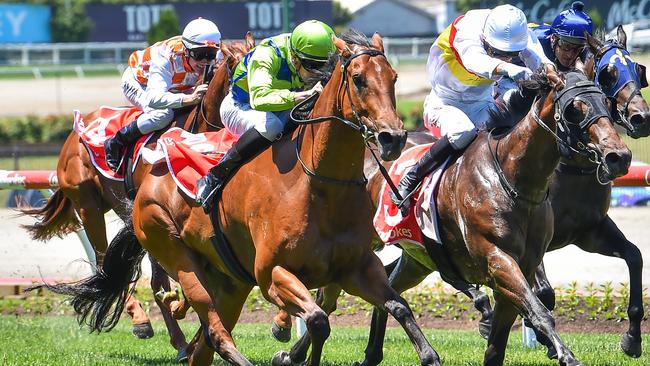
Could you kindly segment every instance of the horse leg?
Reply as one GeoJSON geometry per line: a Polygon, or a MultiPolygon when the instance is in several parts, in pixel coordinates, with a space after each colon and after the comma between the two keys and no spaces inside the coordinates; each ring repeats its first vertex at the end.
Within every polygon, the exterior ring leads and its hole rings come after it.
{"type": "Polygon", "coordinates": [[[608,215],[604,221],[585,234],[575,242],[581,249],[612,257],[624,258],[628,267],[630,279],[630,295],[628,309],[629,327],[627,332],[621,338],[620,346],[626,355],[637,358],[642,355],[641,322],[644,316],[643,301],[642,273],[643,263],[642,255],[638,247],[629,241],[608,215]]]}
{"type": "MultiPolygon", "coordinates": [[[[310,365],[319,365],[325,340],[329,337],[330,331],[330,327],[327,313],[316,304],[309,291],[305,286],[294,274],[279,266],[274,266],[270,272],[270,276],[268,285],[264,287],[264,281],[259,281],[264,294],[267,299],[278,306],[281,310],[285,310],[290,314],[301,318],[305,321],[309,337],[312,343],[312,348],[310,359],[307,363],[310,365]]],[[[295,351],[292,353],[281,352],[275,354],[272,360],[272,365],[277,366],[294,365],[303,361],[301,360],[295,360],[290,357],[294,356],[299,358],[303,357],[303,353],[295,351]]]]}
{"type": "MultiPolygon", "coordinates": [[[[533,289],[536,295],[549,311],[553,311],[555,307],[555,293],[546,275],[544,263],[542,261],[536,269],[533,289]]],[[[557,359],[557,352],[551,340],[533,326],[528,319],[524,320],[525,325],[532,328],[535,333],[537,341],[547,348],[547,357],[550,359],[557,359]]]]}
{"type": "MultiPolygon", "coordinates": [[[[187,343],[185,337],[176,320],[172,316],[158,297],[154,295],[154,298],[160,309],[167,329],[170,336],[170,344],[178,351],[176,359],[178,363],[187,360],[187,355],[186,351],[187,343]]],[[[153,257],[149,256],[152,271],[151,282],[150,281],[151,287],[154,291],[161,288],[168,291],[171,289],[168,275],[160,265],[153,257]]]]}
{"type": "MultiPolygon", "coordinates": [[[[483,247],[493,248],[485,257],[487,261],[488,271],[491,275],[495,292],[501,293],[502,297],[507,298],[523,317],[529,319],[533,326],[549,338],[557,351],[560,364],[566,366],[576,366],[580,364],[573,354],[563,342],[555,329],[555,324],[551,313],[534,294],[516,261],[506,253],[492,245],[487,243],[483,247]]],[[[498,336],[499,329],[494,329],[495,323],[493,323],[493,328],[490,335],[483,365],[502,365],[505,354],[505,343],[499,343],[503,338],[498,336]]]]}
{"type": "Polygon", "coordinates": [[[455,281],[447,282],[456,289],[472,299],[475,309],[481,313],[481,318],[479,322],[479,333],[484,339],[488,339],[491,330],[493,313],[489,297],[478,287],[465,282],[455,281]]]}
{"type": "Polygon", "coordinates": [[[272,323],[271,333],[274,338],[279,341],[285,343],[289,342],[291,338],[291,334],[292,322],[290,314],[283,310],[280,310],[275,316],[272,323]]]}
{"type": "Polygon", "coordinates": [[[496,292],[494,293],[495,301],[495,307],[490,332],[488,339],[488,346],[484,355],[484,366],[503,365],[506,347],[511,328],[518,314],[517,310],[507,297],[496,292]]]}
{"type": "MultiPolygon", "coordinates": [[[[396,264],[389,275],[389,285],[399,294],[406,290],[414,287],[423,281],[432,271],[403,251],[396,264]]],[[[383,359],[383,347],[388,314],[379,307],[374,307],[372,315],[368,344],[365,350],[365,360],[360,364],[355,362],[355,365],[378,365],[383,359]]]]}
{"type": "MultiPolygon", "coordinates": [[[[439,356],[429,343],[417,324],[410,308],[404,299],[389,284],[388,279],[381,263],[375,253],[369,252],[360,262],[356,269],[343,279],[341,283],[344,290],[353,295],[361,297],[382,311],[389,313],[397,320],[406,332],[414,346],[419,357],[421,365],[441,365],[439,356]]],[[[383,332],[377,331],[376,338],[383,340],[383,332]]],[[[404,282],[404,286],[408,286],[408,282],[404,282]]],[[[396,280],[396,285],[401,284],[396,280]]],[[[401,278],[407,280],[406,276],[401,278]]],[[[377,364],[368,362],[367,364],[377,364]]],[[[385,328],[385,319],[383,323],[385,328]]]]}

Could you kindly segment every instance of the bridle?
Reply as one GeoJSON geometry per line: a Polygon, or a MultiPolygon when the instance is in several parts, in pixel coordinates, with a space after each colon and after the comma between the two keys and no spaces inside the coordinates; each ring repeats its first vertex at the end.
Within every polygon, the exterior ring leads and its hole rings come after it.
{"type": "MultiPolygon", "coordinates": [[[[355,120],[353,121],[335,115],[302,119],[295,116],[295,112],[318,95],[314,94],[296,105],[290,112],[290,117],[296,124],[300,125],[300,131],[295,145],[296,156],[301,165],[303,170],[307,175],[323,182],[349,186],[364,186],[369,182],[365,176],[361,179],[355,180],[343,180],[319,175],[307,166],[300,156],[301,145],[306,131],[306,125],[334,120],[342,123],[360,133],[365,145],[368,147],[377,161],[385,177],[388,177],[388,174],[380,163],[370,145],[373,140],[376,144],[375,132],[361,122],[361,118],[352,101],[348,77],[348,68],[352,60],[358,57],[365,55],[372,57],[379,56],[386,57],[384,53],[375,49],[365,49],[346,58],[339,54],[339,59],[341,64],[342,80],[338,87],[336,104],[336,108],[342,115],[344,98],[346,94],[353,115],[355,120]]],[[[373,126],[377,126],[375,122],[366,117],[371,122],[373,126]]],[[[386,180],[394,187],[390,179],[386,180]]]]}
{"type": "MultiPolygon", "coordinates": [[[[604,104],[594,103],[600,97],[604,100],[604,94],[594,83],[588,80],[581,80],[557,93],[554,99],[554,119],[557,124],[559,132],[555,132],[541,119],[537,110],[538,98],[534,99],[530,114],[535,122],[552,136],[557,141],[561,156],[569,157],[575,155],[583,156],[596,165],[597,179],[599,183],[605,185],[611,181],[600,181],[601,171],[608,172],[602,152],[598,149],[590,146],[586,141],[587,129],[601,117],[611,118],[608,110],[604,104]],[[578,123],[569,122],[565,116],[566,110],[575,98],[589,105],[587,115],[578,123]]],[[[535,200],[520,193],[507,179],[498,159],[498,147],[501,140],[497,140],[494,150],[489,142],[492,138],[492,130],[489,134],[488,145],[496,172],[502,186],[512,200],[520,200],[533,205],[538,205],[548,198],[549,194],[548,190],[542,200],[535,200]]]]}
{"type": "Polygon", "coordinates": [[[594,77],[596,85],[601,88],[607,97],[611,99],[614,106],[611,110],[616,111],[616,117],[615,121],[624,127],[629,132],[634,132],[634,127],[629,120],[629,106],[635,96],[641,96],[641,88],[648,86],[645,75],[645,66],[637,63],[632,60],[629,53],[624,47],[614,40],[610,40],[599,48],[594,56],[594,77]],[[610,86],[600,85],[599,80],[599,74],[605,70],[608,65],[613,65],[617,71],[617,75],[615,83],[610,86]],[[622,108],[618,107],[616,96],[628,83],[634,83],[634,89],[627,98],[622,108]],[[643,75],[638,75],[637,66],[642,70],[643,75]]]}

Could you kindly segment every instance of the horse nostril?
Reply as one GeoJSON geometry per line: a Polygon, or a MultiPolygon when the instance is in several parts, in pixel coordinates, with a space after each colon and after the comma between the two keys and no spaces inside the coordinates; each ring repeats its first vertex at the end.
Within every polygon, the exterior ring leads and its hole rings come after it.
{"type": "Polygon", "coordinates": [[[393,136],[390,132],[386,131],[383,131],[378,134],[377,139],[380,145],[388,145],[393,143],[393,136]]]}
{"type": "Polygon", "coordinates": [[[629,167],[631,160],[631,154],[622,152],[611,152],[605,155],[605,162],[610,169],[612,169],[612,173],[619,174],[621,175],[626,173],[629,167]]]}
{"type": "Polygon", "coordinates": [[[635,128],[640,126],[644,124],[647,116],[645,113],[637,113],[630,116],[629,120],[630,122],[635,128]]]}

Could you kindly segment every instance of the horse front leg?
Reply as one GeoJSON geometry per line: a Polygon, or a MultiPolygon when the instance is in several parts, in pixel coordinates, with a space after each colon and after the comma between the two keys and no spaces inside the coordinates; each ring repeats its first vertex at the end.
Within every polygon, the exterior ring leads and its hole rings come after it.
{"type": "Polygon", "coordinates": [[[641,356],[642,352],[641,323],[644,316],[642,278],[643,260],[642,255],[638,247],[629,241],[608,215],[603,222],[577,240],[575,244],[584,250],[612,257],[624,258],[628,267],[630,280],[630,291],[628,309],[629,327],[627,332],[623,334],[619,345],[626,355],[636,358],[641,356]]]}
{"type": "MultiPolygon", "coordinates": [[[[291,272],[280,266],[274,266],[267,275],[263,270],[255,274],[263,294],[267,299],[289,314],[302,318],[305,322],[309,336],[304,341],[311,340],[312,345],[311,354],[306,364],[314,366],[319,365],[322,355],[323,346],[331,331],[327,313],[317,305],[306,286],[291,272]]],[[[306,350],[299,340],[294,350],[289,353],[282,351],[275,354],[272,360],[272,366],[284,366],[302,364],[306,356],[306,350]]]]}
{"type": "MultiPolygon", "coordinates": [[[[416,322],[412,311],[405,300],[389,285],[388,279],[379,258],[373,252],[368,252],[365,258],[361,260],[356,270],[341,280],[342,289],[351,294],[360,297],[382,311],[391,314],[401,325],[409,337],[419,357],[421,365],[441,365],[439,356],[430,344],[416,322]]],[[[376,337],[381,337],[383,343],[383,333],[376,332],[376,337]]],[[[385,330],[385,319],[383,323],[385,330]]]]}
{"type": "MultiPolygon", "coordinates": [[[[555,329],[555,323],[551,313],[534,294],[518,264],[512,257],[486,241],[482,247],[491,249],[486,256],[488,274],[491,276],[494,291],[499,293],[513,305],[522,316],[530,320],[533,326],[549,338],[557,351],[560,365],[567,366],[576,366],[581,365],[570,350],[564,343],[555,329]]],[[[505,355],[506,345],[499,333],[499,329],[492,329],[484,360],[484,365],[495,366],[502,366],[505,355]]]]}

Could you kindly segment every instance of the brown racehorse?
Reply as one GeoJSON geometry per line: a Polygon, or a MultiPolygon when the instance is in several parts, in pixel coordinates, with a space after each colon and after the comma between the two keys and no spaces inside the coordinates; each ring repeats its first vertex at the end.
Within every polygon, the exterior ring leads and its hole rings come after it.
{"type": "MultiPolygon", "coordinates": [[[[607,213],[611,199],[611,184],[601,184],[596,177],[594,164],[588,161],[577,159],[562,159],[560,166],[553,178],[550,193],[555,220],[553,237],[547,251],[555,250],[573,244],[586,251],[624,259],[629,269],[630,289],[628,309],[629,327],[622,337],[620,345],[624,353],[632,357],[640,357],[642,350],[641,325],[644,315],[642,294],[643,290],[642,279],[643,260],[640,250],[626,238],[607,213]]],[[[604,42],[592,37],[588,37],[588,44],[595,59],[591,59],[592,66],[587,65],[587,70],[595,71],[595,76],[601,86],[613,85],[621,77],[628,75],[628,79],[621,81],[626,85],[614,95],[607,95],[615,99],[620,114],[619,122],[631,137],[638,138],[650,135],[650,107],[640,94],[640,90],[644,85],[639,83],[619,68],[624,68],[632,61],[626,49],[626,34],[619,25],[616,40],[604,42]],[[611,49],[617,51],[613,57],[617,57],[619,52],[627,60],[625,64],[611,62],[603,57],[606,51],[611,49]]],[[[537,271],[535,285],[535,292],[549,310],[553,310],[555,306],[555,294],[548,280],[542,262],[537,271]]],[[[538,338],[549,348],[548,357],[555,357],[555,351],[543,336],[538,338]]],[[[645,80],[645,70],[637,64],[636,69],[640,80],[645,80]]]]}
{"type": "MultiPolygon", "coordinates": [[[[330,332],[328,313],[316,305],[308,289],[331,284],[333,288],[359,296],[390,313],[401,323],[414,344],[423,365],[440,365],[439,358],[418,327],[406,302],[391,289],[381,263],[372,250],[371,202],[366,192],[363,171],[365,141],[351,126],[360,130],[365,138],[375,138],[384,160],[396,159],[407,137],[396,111],[394,86],[396,74],[384,56],[381,37],[375,35],[371,43],[362,35],[352,31],[335,40],[337,51],[329,64],[331,74],[311,113],[321,123],[303,126],[297,131],[287,135],[238,171],[227,185],[217,207],[220,227],[231,246],[234,258],[259,286],[264,297],[284,311],[304,319],[313,344],[309,364],[319,365],[323,345],[330,332]]],[[[226,362],[238,365],[252,365],[235,347],[231,334],[246,298],[254,284],[242,280],[216,251],[209,240],[213,233],[210,220],[194,202],[181,194],[164,164],[155,165],[134,200],[133,221],[136,235],[142,246],[180,283],[189,302],[201,319],[205,332],[199,333],[195,348],[189,358],[190,364],[210,364],[214,352],[205,346],[211,345],[226,362]]],[[[142,251],[135,240],[124,235],[124,240],[111,244],[114,248],[126,247],[118,257],[127,258],[142,251]]],[[[290,355],[282,352],[274,356],[273,365],[298,364],[306,359],[306,353],[290,355]]]]}
{"type": "MultiPolygon", "coordinates": [[[[557,114],[570,121],[582,121],[589,106],[584,103],[585,97],[568,102],[558,99],[558,103],[567,107],[558,111],[554,106],[556,91],[542,92],[530,113],[508,135],[495,139],[483,131],[461,157],[453,161],[441,179],[437,205],[441,235],[445,244],[436,250],[405,246],[403,254],[391,276],[391,283],[399,293],[414,286],[433,270],[440,269],[443,277],[463,279],[459,282],[484,284],[493,288],[497,302],[494,312],[484,361],[484,365],[502,365],[505,354],[505,347],[511,326],[517,314],[525,316],[552,341],[559,353],[561,365],[580,365],[572,353],[563,343],[555,330],[552,316],[529,287],[552,234],[552,216],[548,198],[549,180],[560,158],[555,133],[557,126],[553,116],[557,114]],[[497,167],[504,169],[502,175],[497,167]]],[[[630,153],[614,130],[609,118],[600,117],[590,125],[583,125],[580,133],[584,142],[597,149],[602,164],[608,167],[607,179],[624,174],[630,161],[630,153]]],[[[363,365],[377,365],[383,357],[382,350],[386,318],[375,308],[370,339],[363,365]]],[[[381,178],[376,169],[366,171],[371,178],[369,189],[374,202],[378,202],[381,178]]],[[[587,79],[583,74],[571,73],[567,78],[566,91],[578,82],[587,79]]],[[[596,88],[592,87],[591,103],[605,104],[601,95],[595,94],[596,88]]],[[[579,127],[570,123],[563,123],[565,131],[571,126],[576,134],[579,127]]],[[[325,296],[323,302],[333,302],[325,296]]],[[[304,337],[298,344],[304,347],[304,337]]]]}
{"type": "MultiPolygon", "coordinates": [[[[92,164],[87,150],[74,130],[69,136],[63,146],[59,158],[57,169],[59,188],[43,207],[32,209],[22,209],[23,213],[37,217],[40,221],[26,227],[34,239],[44,241],[56,236],[60,237],[76,230],[83,226],[95,251],[99,267],[102,267],[104,255],[108,247],[104,214],[112,208],[121,219],[130,219],[131,211],[124,204],[126,197],[123,183],[111,180],[98,173],[92,164]]],[[[184,128],[189,128],[198,109],[197,131],[215,130],[222,127],[219,111],[220,103],[228,92],[230,71],[237,63],[254,45],[252,35],[248,32],[245,43],[235,42],[221,45],[224,59],[216,68],[200,108],[191,111],[184,128]]],[[[149,319],[138,300],[134,296],[129,296],[125,307],[132,320],[134,334],[140,338],[149,338],[154,334],[149,319]]],[[[184,358],[185,338],[177,323],[168,312],[163,310],[163,316],[171,337],[171,342],[175,349],[179,350],[178,358],[184,358]]],[[[169,280],[160,266],[152,259],[152,274],[151,285],[154,292],[162,288],[169,290],[169,280]]],[[[144,176],[150,171],[150,166],[146,164],[138,164],[134,173],[134,180],[137,188],[140,184],[144,176]]],[[[84,117],[86,121],[94,120],[94,112],[84,117]]]]}

